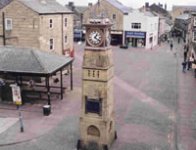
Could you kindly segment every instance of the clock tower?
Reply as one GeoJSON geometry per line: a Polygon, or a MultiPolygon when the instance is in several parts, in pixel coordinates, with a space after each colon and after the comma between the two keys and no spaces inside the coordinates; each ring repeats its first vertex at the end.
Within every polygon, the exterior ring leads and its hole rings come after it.
{"type": "Polygon", "coordinates": [[[83,69],[82,78],[82,104],[80,120],[80,140],[78,140],[77,148],[79,149],[108,150],[113,142],[117,137],[115,129],[114,112],[113,84],[113,65],[112,50],[110,46],[110,29],[112,25],[109,19],[103,18],[99,19],[90,19],[88,23],[84,25],[86,28],[86,43],[84,53],[82,69],[83,69]]]}

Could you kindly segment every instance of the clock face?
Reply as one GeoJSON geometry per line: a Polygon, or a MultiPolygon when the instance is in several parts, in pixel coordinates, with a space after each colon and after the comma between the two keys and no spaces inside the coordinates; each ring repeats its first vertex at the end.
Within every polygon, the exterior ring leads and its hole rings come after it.
{"type": "Polygon", "coordinates": [[[92,46],[100,46],[102,44],[103,38],[103,32],[99,29],[90,29],[87,34],[87,39],[88,43],[92,46]]]}

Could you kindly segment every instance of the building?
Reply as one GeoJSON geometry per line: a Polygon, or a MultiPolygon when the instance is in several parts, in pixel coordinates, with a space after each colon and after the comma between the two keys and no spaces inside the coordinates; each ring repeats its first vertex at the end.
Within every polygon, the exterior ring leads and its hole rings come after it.
{"type": "Polygon", "coordinates": [[[190,28],[189,33],[190,31],[189,38],[189,42],[191,43],[189,43],[191,50],[190,52],[194,55],[195,61],[196,59],[196,11],[194,12],[192,12],[191,15],[191,19],[190,28]]]}
{"type": "Polygon", "coordinates": [[[83,21],[83,13],[87,8],[92,6],[92,3],[89,3],[88,6],[76,6],[75,7],[74,2],[69,2],[68,5],[65,6],[70,9],[72,12],[73,10],[74,16],[74,41],[79,41],[83,40],[84,42],[84,36],[83,21]]]}
{"type": "MultiPolygon", "coordinates": [[[[73,15],[72,11],[61,5],[54,0],[13,0],[5,6],[0,10],[1,17],[0,18],[0,22],[2,22],[2,12],[4,12],[5,17],[4,22],[5,20],[5,39],[4,44],[8,45],[12,45],[20,47],[29,47],[38,49],[46,51],[50,51],[59,54],[69,54],[73,49],[73,15]]],[[[0,35],[3,35],[3,26],[1,23],[0,28],[0,35]]],[[[1,38],[0,43],[2,46],[3,42],[3,38],[1,38]]]]}
{"type": "Polygon", "coordinates": [[[160,41],[167,39],[164,37],[168,37],[170,32],[171,31],[173,27],[173,23],[171,19],[171,17],[168,11],[167,10],[167,4],[164,5],[160,3],[156,4],[154,2],[151,6],[147,1],[145,4],[146,5],[139,9],[144,12],[147,11],[149,11],[153,13],[155,15],[159,17],[158,34],[158,43],[162,42],[160,41]]]}
{"type": "Polygon", "coordinates": [[[189,26],[189,25],[191,22],[191,17],[189,13],[185,13],[187,14],[183,14],[177,17],[176,18],[174,24],[174,32],[172,32],[176,34],[173,36],[179,36],[183,38],[184,40],[185,41],[186,41],[188,36],[187,34],[189,34],[188,30],[189,26]]]}
{"type": "Polygon", "coordinates": [[[161,4],[159,3],[158,5],[154,3],[153,4],[149,6],[149,10],[156,13],[157,14],[161,14],[163,16],[170,16],[169,12],[167,10],[167,4],[164,5],[164,9],[163,7],[163,4],[161,4]]]}
{"type": "Polygon", "coordinates": [[[128,14],[132,9],[125,6],[123,4],[116,0],[100,0],[99,2],[94,5],[90,7],[85,11],[84,10],[83,17],[83,22],[86,23],[88,22],[88,19],[92,17],[98,15],[96,14],[100,14],[100,12],[98,12],[97,8],[99,5],[100,11],[101,11],[103,16],[107,16],[111,21],[112,19],[113,25],[111,31],[111,44],[117,44],[115,45],[124,44],[124,38],[123,40],[124,34],[124,28],[123,30],[124,24],[123,26],[124,20],[123,22],[124,16],[128,15],[128,14]]]}
{"type": "Polygon", "coordinates": [[[137,11],[139,10],[135,10],[131,12],[128,15],[124,16],[124,24],[123,22],[125,34],[124,35],[125,43],[130,45],[134,47],[140,47],[151,48],[157,45],[158,41],[158,24],[159,18],[148,11],[143,12],[137,11]]]}
{"type": "Polygon", "coordinates": [[[173,5],[171,13],[172,19],[174,21],[176,17],[177,17],[185,13],[186,12],[196,11],[196,6],[182,5],[173,5]]]}

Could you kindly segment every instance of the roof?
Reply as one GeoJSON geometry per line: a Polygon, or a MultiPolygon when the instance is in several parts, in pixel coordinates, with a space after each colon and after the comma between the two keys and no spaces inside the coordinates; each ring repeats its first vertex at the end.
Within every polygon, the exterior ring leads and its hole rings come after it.
{"type": "Polygon", "coordinates": [[[181,8],[183,8],[189,10],[196,10],[196,6],[184,5],[173,5],[172,9],[181,8]]]}
{"type": "Polygon", "coordinates": [[[27,48],[4,47],[0,47],[0,72],[22,73],[27,74],[39,74],[46,75],[51,74],[60,69],[71,63],[74,59],[70,57],[61,56],[53,53],[45,52],[40,50],[36,50],[27,48]]]}
{"type": "Polygon", "coordinates": [[[159,6],[155,4],[153,4],[150,6],[149,7],[151,11],[156,11],[154,12],[160,13],[164,15],[168,15],[168,11],[159,6]]]}
{"type": "Polygon", "coordinates": [[[123,5],[123,4],[116,0],[105,0],[115,7],[124,13],[128,13],[133,9],[131,8],[127,7],[123,5]]]}
{"type": "Polygon", "coordinates": [[[64,6],[63,6],[57,2],[55,1],[57,0],[17,0],[21,2],[22,2],[22,3],[36,12],[40,14],[44,14],[59,13],[72,13],[72,11],[67,8],[64,6]]]}
{"type": "Polygon", "coordinates": [[[76,6],[75,9],[78,13],[82,14],[87,8],[88,10],[88,6],[76,6]]]}
{"type": "Polygon", "coordinates": [[[0,9],[1,9],[12,1],[13,0],[0,0],[0,9]]]}
{"type": "Polygon", "coordinates": [[[187,20],[191,18],[189,14],[184,14],[177,16],[176,19],[187,20]]]}

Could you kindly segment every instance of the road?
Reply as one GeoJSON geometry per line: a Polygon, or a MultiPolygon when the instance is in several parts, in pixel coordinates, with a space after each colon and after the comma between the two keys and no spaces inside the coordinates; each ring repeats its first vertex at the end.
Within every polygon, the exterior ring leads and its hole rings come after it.
{"type": "MultiPolygon", "coordinates": [[[[196,135],[195,131],[196,111],[196,94],[195,90],[196,86],[196,81],[193,77],[193,72],[191,71],[184,74],[181,71],[181,65],[183,49],[183,45],[179,44],[175,41],[173,51],[170,51],[169,46],[167,43],[158,46],[151,50],[146,50],[138,48],[120,49],[117,47],[112,47],[115,67],[114,86],[115,109],[116,119],[116,129],[118,134],[118,138],[110,150],[196,150],[196,135]],[[177,57],[175,54],[177,51],[177,57]]],[[[76,94],[76,100],[68,100],[67,105],[69,108],[66,114],[62,114],[64,117],[63,121],[48,133],[34,140],[19,144],[0,147],[0,150],[68,150],[75,150],[76,143],[79,138],[79,119],[80,109],[81,101],[81,68],[84,45],[79,45],[75,44],[75,51],[74,74],[74,91],[76,94]]]]}

